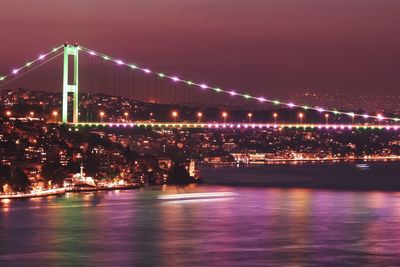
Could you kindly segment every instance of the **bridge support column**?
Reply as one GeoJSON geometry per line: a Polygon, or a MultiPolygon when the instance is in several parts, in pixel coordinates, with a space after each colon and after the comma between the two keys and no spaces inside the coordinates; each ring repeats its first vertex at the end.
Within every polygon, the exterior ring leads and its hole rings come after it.
{"type": "Polygon", "coordinates": [[[73,99],[73,108],[72,112],[73,118],[72,123],[78,123],[78,72],[79,74],[78,61],[79,48],[77,45],[73,45],[65,44],[64,47],[64,57],[63,80],[63,88],[62,111],[62,122],[67,124],[68,120],[68,97],[69,93],[72,93],[73,99]],[[69,83],[69,57],[73,55],[73,77],[72,84],[69,83]]]}

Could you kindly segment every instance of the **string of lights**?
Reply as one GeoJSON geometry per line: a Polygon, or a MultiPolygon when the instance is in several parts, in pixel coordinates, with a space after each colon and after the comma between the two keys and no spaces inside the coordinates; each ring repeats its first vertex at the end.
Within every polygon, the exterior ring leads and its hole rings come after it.
{"type": "Polygon", "coordinates": [[[14,68],[9,74],[2,76],[4,75],[0,75],[0,82],[6,81],[9,78],[17,75],[23,70],[33,66],[36,63],[42,61],[48,57],[50,55],[56,53],[59,49],[63,47],[63,45],[61,45],[59,46],[54,48],[50,51],[44,54],[39,55],[38,58],[35,59],[31,61],[29,61],[24,65],[18,68],[14,68]]]}
{"type": "Polygon", "coordinates": [[[42,61],[38,64],[34,65],[33,67],[22,73],[21,73],[17,76],[15,76],[1,83],[0,84],[0,88],[2,88],[7,85],[13,82],[14,81],[19,79],[23,77],[33,71],[50,62],[57,58],[61,55],[63,55],[63,52],[60,52],[55,55],[50,57],[51,56],[46,57],[46,60],[42,61]]]}
{"type": "MultiPolygon", "coordinates": [[[[91,126],[99,127],[134,128],[132,127],[169,128],[174,128],[178,127],[183,128],[225,128],[264,129],[303,129],[322,129],[347,130],[400,130],[400,126],[396,125],[370,125],[348,124],[314,124],[292,123],[221,123],[213,123],[207,122],[203,123],[199,122],[160,122],[128,122],[122,123],[106,122],[100,121],[102,122],[80,122],[72,126],[93,127],[91,126]]],[[[101,116],[105,116],[103,112],[101,116]]]]}
{"type": "Polygon", "coordinates": [[[156,72],[149,69],[141,67],[135,64],[126,63],[124,61],[102,53],[80,46],[79,45],[79,49],[93,56],[97,56],[107,61],[114,61],[117,65],[126,66],[133,70],[141,71],[147,74],[153,74],[161,78],[169,79],[174,82],[179,82],[190,86],[194,86],[199,88],[203,90],[209,90],[213,91],[217,93],[224,93],[233,96],[241,97],[245,99],[250,99],[282,106],[285,106],[291,108],[300,108],[306,110],[312,110],[317,111],[321,113],[331,113],[335,115],[346,115],[352,118],[359,117],[366,119],[389,120],[396,121],[396,122],[400,121],[400,118],[383,116],[382,114],[373,115],[367,114],[362,114],[351,112],[346,112],[340,111],[336,109],[326,109],[326,108],[301,105],[291,102],[285,102],[285,101],[269,99],[264,97],[259,97],[248,94],[241,93],[234,91],[225,90],[221,88],[207,85],[208,84],[194,82],[190,80],[182,79],[175,76],[171,76],[160,72],[156,72]]]}

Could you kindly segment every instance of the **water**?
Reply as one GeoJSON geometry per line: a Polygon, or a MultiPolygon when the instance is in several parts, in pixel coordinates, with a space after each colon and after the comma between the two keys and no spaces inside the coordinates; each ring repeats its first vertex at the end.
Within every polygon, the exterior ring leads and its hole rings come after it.
{"type": "MultiPolygon", "coordinates": [[[[0,208],[0,266],[208,266],[212,265],[229,266],[348,266],[373,265],[384,266],[400,264],[400,193],[372,191],[337,191],[318,189],[285,189],[220,185],[194,185],[183,188],[179,187],[147,188],[139,190],[102,192],[2,202],[0,208]],[[160,200],[158,195],[190,193],[199,192],[228,192],[235,193],[214,198],[160,200]]],[[[211,182],[223,181],[228,184],[226,174],[231,172],[234,182],[237,176],[260,183],[269,177],[268,170],[275,178],[276,173],[286,175],[279,165],[246,169],[228,169],[224,168],[203,170],[211,182]],[[218,172],[225,177],[218,179],[218,172]]],[[[310,176],[314,175],[312,170],[326,168],[313,165],[300,166],[298,175],[302,176],[308,170],[310,176]]],[[[331,165],[330,170],[340,177],[343,165],[331,165]]],[[[371,167],[371,171],[375,168],[388,169],[398,165],[384,164],[371,167]]],[[[366,174],[359,172],[353,172],[361,176],[366,174]]],[[[288,167],[290,176],[295,176],[288,167]]]]}
{"type": "Polygon", "coordinates": [[[205,170],[207,180],[214,183],[230,185],[237,185],[241,186],[246,185],[255,186],[289,188],[295,187],[300,188],[336,189],[349,190],[371,190],[400,191],[400,162],[395,161],[391,162],[337,162],[315,163],[299,163],[262,165],[250,167],[223,167],[209,168],[205,170]]]}

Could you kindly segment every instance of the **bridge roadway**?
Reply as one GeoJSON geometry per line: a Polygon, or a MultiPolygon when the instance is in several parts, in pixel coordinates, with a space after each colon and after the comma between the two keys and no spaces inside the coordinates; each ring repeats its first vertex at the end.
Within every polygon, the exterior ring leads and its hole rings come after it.
{"type": "Polygon", "coordinates": [[[196,123],[190,122],[143,122],[137,121],[135,122],[120,122],[116,123],[110,122],[80,122],[75,124],[71,123],[69,125],[76,127],[98,127],[121,128],[133,128],[137,127],[142,128],[180,128],[203,129],[201,128],[210,129],[306,129],[315,130],[320,129],[343,130],[350,130],[357,129],[361,130],[365,129],[378,130],[400,130],[400,124],[393,124],[391,125],[387,124],[383,125],[369,124],[314,124],[302,123],[304,124],[296,123],[220,123],[213,122],[207,123],[198,122],[196,123]]]}

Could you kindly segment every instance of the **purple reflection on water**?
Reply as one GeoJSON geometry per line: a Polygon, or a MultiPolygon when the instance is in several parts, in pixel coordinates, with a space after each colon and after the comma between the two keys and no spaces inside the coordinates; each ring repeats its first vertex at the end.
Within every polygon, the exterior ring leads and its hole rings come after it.
{"type": "Polygon", "coordinates": [[[53,197],[20,201],[1,202],[0,217],[0,262],[6,266],[51,266],[74,265],[99,266],[165,265],[169,266],[214,265],[228,266],[259,265],[297,265],[336,266],[344,263],[352,265],[365,264],[395,265],[399,263],[400,249],[398,217],[400,213],[399,193],[371,192],[353,192],[301,189],[276,189],[270,188],[202,185],[200,186],[150,188],[141,190],[104,192],[84,194],[72,194],[62,197],[53,197]],[[162,196],[185,194],[185,199],[158,199],[162,196]],[[199,198],[186,197],[209,192],[225,194],[201,194],[199,198]]]}

